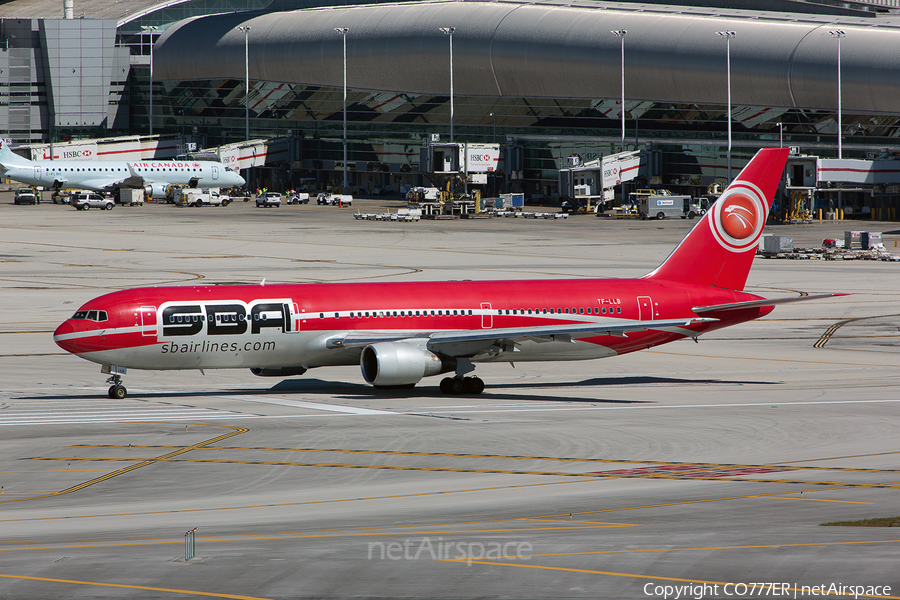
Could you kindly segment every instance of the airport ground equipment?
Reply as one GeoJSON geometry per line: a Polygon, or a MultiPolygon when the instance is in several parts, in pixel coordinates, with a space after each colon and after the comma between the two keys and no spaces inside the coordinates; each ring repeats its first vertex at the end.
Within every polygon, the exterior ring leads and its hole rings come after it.
{"type": "Polygon", "coordinates": [[[298,193],[289,194],[287,197],[286,204],[308,204],[310,199],[309,193],[305,192],[296,192],[298,193]]]}
{"type": "Polygon", "coordinates": [[[678,217],[692,219],[705,213],[701,206],[700,202],[696,201],[689,195],[676,195],[666,190],[639,190],[631,194],[632,202],[637,205],[639,214],[642,219],[648,219],[652,218],[659,219],[678,217]]]}
{"type": "Polygon", "coordinates": [[[127,188],[120,188],[116,194],[116,199],[119,204],[132,206],[144,204],[145,191],[141,189],[127,188]]]}
{"type": "Polygon", "coordinates": [[[204,206],[227,206],[231,201],[230,197],[221,193],[219,189],[212,188],[190,189],[180,189],[176,198],[176,205],[197,207],[204,206]]]}
{"type": "Polygon", "coordinates": [[[353,196],[348,194],[340,194],[324,193],[318,193],[317,200],[317,204],[322,205],[331,205],[343,207],[344,206],[351,206],[353,201],[353,196]]]}

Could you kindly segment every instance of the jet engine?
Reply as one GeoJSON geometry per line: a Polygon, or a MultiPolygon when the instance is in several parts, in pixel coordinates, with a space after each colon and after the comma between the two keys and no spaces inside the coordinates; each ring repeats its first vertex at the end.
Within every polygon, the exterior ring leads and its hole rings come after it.
{"type": "Polygon", "coordinates": [[[155,198],[159,199],[167,197],[167,190],[170,184],[163,182],[157,182],[146,185],[145,189],[145,193],[149,195],[150,198],[155,198]]]}
{"type": "Polygon", "coordinates": [[[269,368],[263,368],[250,368],[251,372],[255,375],[265,377],[285,377],[297,375],[302,375],[308,370],[303,367],[291,367],[269,368]]]}
{"type": "Polygon", "coordinates": [[[405,386],[414,385],[424,377],[439,374],[456,369],[455,360],[441,357],[420,346],[399,342],[383,342],[370,345],[363,349],[360,362],[363,376],[365,381],[377,387],[405,386]]]}

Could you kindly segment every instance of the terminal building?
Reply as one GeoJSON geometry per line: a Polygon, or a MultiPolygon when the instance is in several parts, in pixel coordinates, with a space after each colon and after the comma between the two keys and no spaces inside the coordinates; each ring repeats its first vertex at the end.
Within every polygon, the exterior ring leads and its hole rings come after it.
{"type": "Polygon", "coordinates": [[[428,184],[423,148],[446,142],[499,145],[501,157],[483,185],[483,193],[523,192],[529,201],[551,203],[560,200],[560,171],[623,151],[641,151],[650,157],[643,177],[630,185],[699,191],[733,177],[759,147],[783,145],[795,148],[795,168],[789,168],[785,199],[802,188],[819,207],[839,201],[852,214],[900,215],[900,60],[900,1],[707,0],[688,4],[589,0],[354,2],[321,0],[182,0],[111,2],[96,0],[13,0],[0,7],[0,131],[19,145],[60,144],[90,138],[136,135],[178,140],[166,147],[208,149],[276,139],[284,150],[247,169],[252,187],[283,188],[340,186],[345,177],[356,188],[399,191],[403,186],[428,184]],[[859,169],[878,174],[860,178],[859,169]]]}

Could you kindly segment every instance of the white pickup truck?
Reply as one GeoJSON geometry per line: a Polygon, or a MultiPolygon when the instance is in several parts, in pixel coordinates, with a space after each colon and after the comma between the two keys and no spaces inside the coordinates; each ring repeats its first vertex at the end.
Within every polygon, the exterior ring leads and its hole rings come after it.
{"type": "Polygon", "coordinates": [[[317,204],[344,206],[351,206],[353,201],[353,196],[348,194],[319,193],[317,197],[317,204]]]}
{"type": "Polygon", "coordinates": [[[184,188],[179,190],[176,196],[176,205],[197,207],[202,206],[227,206],[231,200],[229,196],[221,194],[218,189],[206,188],[194,189],[196,188],[184,188]]]}

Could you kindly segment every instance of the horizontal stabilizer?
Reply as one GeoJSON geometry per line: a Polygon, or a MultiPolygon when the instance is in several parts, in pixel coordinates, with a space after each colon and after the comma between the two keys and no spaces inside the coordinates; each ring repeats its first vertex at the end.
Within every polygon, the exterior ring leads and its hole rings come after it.
{"type": "Polygon", "coordinates": [[[829,294],[807,295],[796,297],[773,299],[766,299],[750,301],[695,307],[691,310],[696,314],[700,314],[712,312],[737,310],[762,307],[772,306],[797,302],[849,295],[845,293],[831,293],[829,294]]]}

